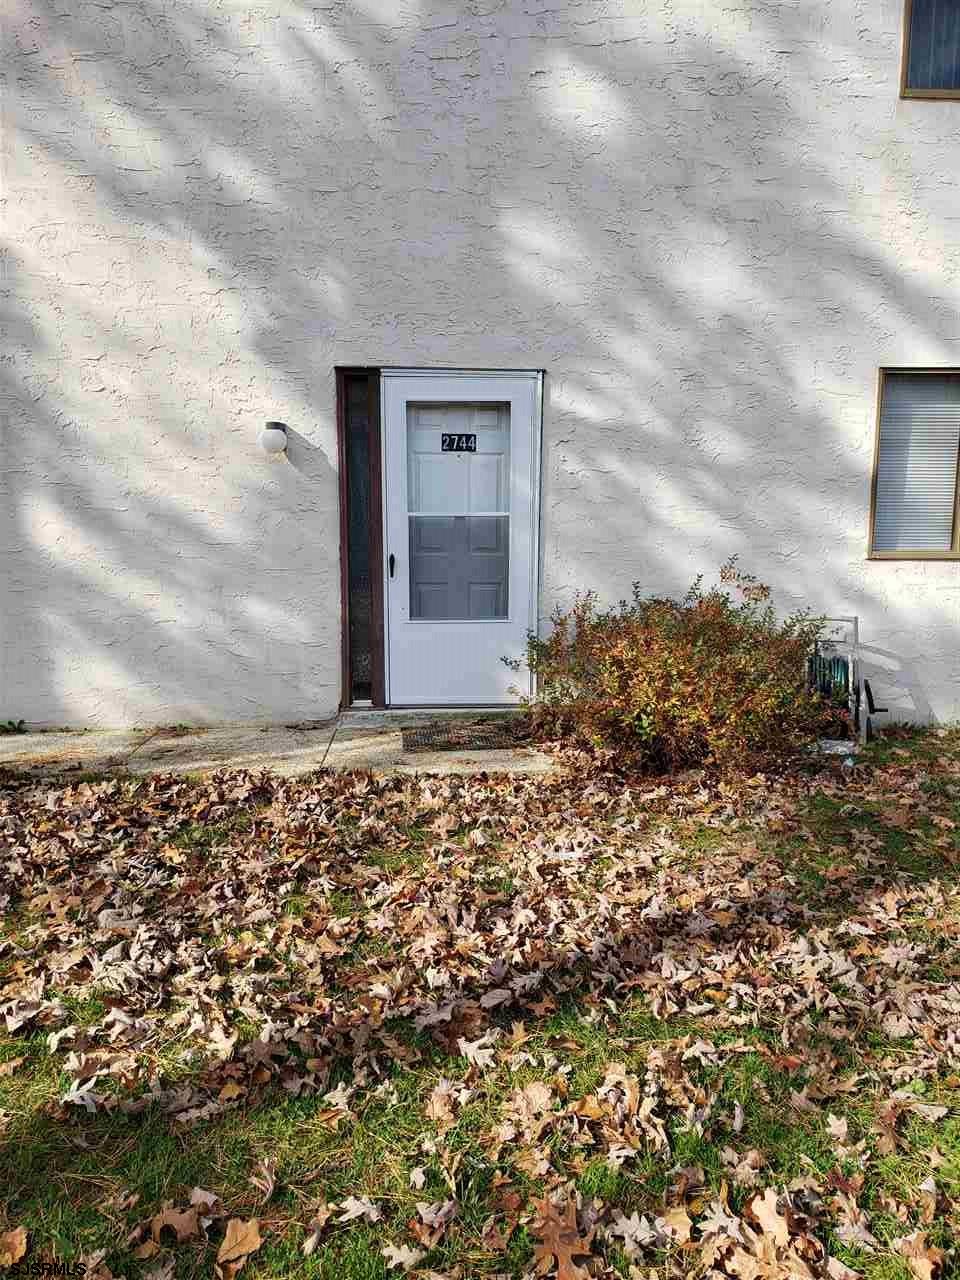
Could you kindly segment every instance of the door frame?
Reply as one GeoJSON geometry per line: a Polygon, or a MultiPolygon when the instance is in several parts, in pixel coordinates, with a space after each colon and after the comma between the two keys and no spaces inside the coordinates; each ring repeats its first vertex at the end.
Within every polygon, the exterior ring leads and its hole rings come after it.
{"type": "Polygon", "coordinates": [[[437,366],[421,367],[369,365],[336,367],[336,412],[340,525],[341,628],[341,710],[354,706],[351,687],[349,568],[349,490],[347,468],[346,380],[353,375],[368,378],[368,440],[369,444],[371,511],[380,510],[380,519],[371,521],[369,548],[372,592],[372,706],[379,709],[394,706],[390,699],[387,660],[388,634],[386,565],[383,549],[386,535],[385,466],[385,444],[381,428],[384,390],[382,374],[429,377],[436,375],[482,377],[526,376],[535,380],[531,449],[531,573],[528,628],[538,633],[542,551],[542,444],[545,370],[525,368],[480,368],[437,366]]]}

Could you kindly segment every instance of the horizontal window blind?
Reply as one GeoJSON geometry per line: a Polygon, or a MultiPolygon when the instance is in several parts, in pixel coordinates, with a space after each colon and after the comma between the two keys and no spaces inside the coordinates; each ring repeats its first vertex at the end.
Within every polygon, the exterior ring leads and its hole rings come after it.
{"type": "Polygon", "coordinates": [[[957,495],[958,454],[960,450],[960,371],[889,371],[884,374],[877,467],[873,550],[878,551],[909,551],[948,552],[953,548],[957,495]]]}
{"type": "Polygon", "coordinates": [[[960,90],[960,0],[911,0],[910,9],[909,50],[906,81],[908,88],[919,90],[960,90]]]}

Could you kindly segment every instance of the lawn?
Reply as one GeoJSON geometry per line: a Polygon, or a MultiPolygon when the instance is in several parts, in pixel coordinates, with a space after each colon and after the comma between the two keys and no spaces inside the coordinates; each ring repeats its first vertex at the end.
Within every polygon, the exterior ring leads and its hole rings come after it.
{"type": "Polygon", "coordinates": [[[211,779],[31,779],[0,773],[0,1023],[0,1267],[25,1276],[65,1263],[87,1277],[291,1276],[360,1280],[397,1276],[719,1277],[939,1278],[960,1275],[960,731],[893,733],[874,746],[849,779],[834,767],[719,783],[701,775],[633,782],[577,768],[549,778],[218,775],[211,779]]]}

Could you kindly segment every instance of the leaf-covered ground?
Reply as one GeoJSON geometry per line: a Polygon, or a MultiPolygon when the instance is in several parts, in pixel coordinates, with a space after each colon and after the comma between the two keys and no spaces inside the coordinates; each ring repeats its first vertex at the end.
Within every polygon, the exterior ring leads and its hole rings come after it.
{"type": "Polygon", "coordinates": [[[700,776],[631,783],[574,770],[553,778],[383,778],[325,773],[293,781],[233,772],[206,779],[55,781],[0,775],[0,1187],[0,1266],[26,1273],[61,1259],[90,1277],[305,1276],[354,1280],[390,1276],[653,1276],[946,1278],[960,1269],[960,732],[891,735],[847,779],[835,768],[717,785],[700,776]]]}

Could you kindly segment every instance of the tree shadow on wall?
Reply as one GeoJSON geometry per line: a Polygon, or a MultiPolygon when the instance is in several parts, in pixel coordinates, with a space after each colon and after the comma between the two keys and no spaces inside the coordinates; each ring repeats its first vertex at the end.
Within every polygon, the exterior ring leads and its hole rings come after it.
{"type": "MultiPolygon", "coordinates": [[[[6,543],[4,707],[25,699],[35,720],[236,719],[304,714],[337,701],[337,494],[333,463],[333,364],[539,365],[548,368],[544,524],[547,599],[588,585],[615,599],[635,580],[672,591],[736,553],[772,583],[782,604],[890,618],[893,633],[909,634],[909,611],[863,571],[870,414],[862,349],[889,351],[892,331],[936,346],[951,298],[931,298],[927,273],[904,268],[874,229],[870,184],[893,187],[892,222],[921,187],[923,164],[883,150],[876,115],[889,90],[873,81],[896,33],[864,37],[853,16],[802,8],[750,9],[748,29],[699,28],[663,10],[614,19],[588,9],[512,12],[465,3],[453,18],[417,2],[390,15],[370,4],[223,10],[203,1],[103,6],[81,0],[64,14],[49,0],[27,0],[7,22],[10,80],[4,142],[11,211],[3,398],[6,543]],[[290,465],[266,468],[255,441],[263,417],[292,423],[290,465]],[[847,137],[827,138],[824,103],[838,101],[854,118],[847,137]]],[[[903,672],[901,711],[928,717],[930,705],[908,651],[893,657],[903,672]]],[[[929,605],[930,634],[945,633],[950,602],[929,605]]]]}

